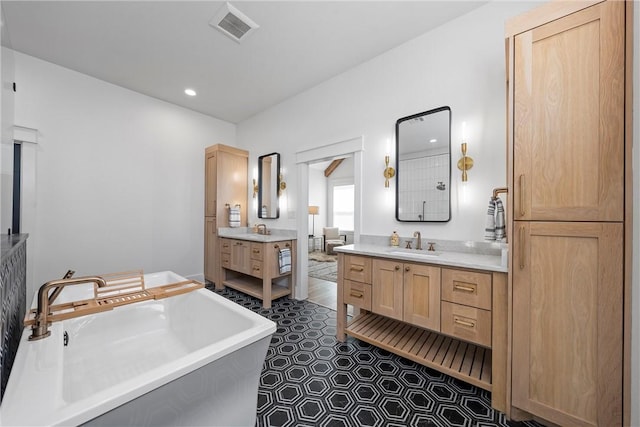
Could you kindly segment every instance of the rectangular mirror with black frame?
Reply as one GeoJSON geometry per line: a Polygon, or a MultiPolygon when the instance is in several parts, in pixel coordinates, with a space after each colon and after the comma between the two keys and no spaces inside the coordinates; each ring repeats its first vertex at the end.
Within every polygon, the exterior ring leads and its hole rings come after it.
{"type": "Polygon", "coordinates": [[[258,172],[259,176],[258,185],[258,217],[265,219],[274,219],[279,218],[279,211],[278,190],[280,187],[280,153],[272,153],[266,155],[260,156],[258,160],[258,172]]]}
{"type": "Polygon", "coordinates": [[[398,119],[396,123],[396,220],[406,222],[448,222],[451,217],[450,197],[451,169],[450,135],[451,125],[451,109],[446,106],[398,119]]]}

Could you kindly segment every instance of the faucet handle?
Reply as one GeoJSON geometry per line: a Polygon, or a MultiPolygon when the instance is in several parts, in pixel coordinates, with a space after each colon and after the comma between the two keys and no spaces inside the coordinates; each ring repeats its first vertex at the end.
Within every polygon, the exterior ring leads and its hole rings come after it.
{"type": "Polygon", "coordinates": [[[407,241],[406,242],[406,248],[408,249],[412,249],[412,245],[411,247],[412,242],[409,240],[407,241]]]}
{"type": "Polygon", "coordinates": [[[428,251],[435,251],[434,247],[435,243],[436,242],[428,242],[428,251]]]}

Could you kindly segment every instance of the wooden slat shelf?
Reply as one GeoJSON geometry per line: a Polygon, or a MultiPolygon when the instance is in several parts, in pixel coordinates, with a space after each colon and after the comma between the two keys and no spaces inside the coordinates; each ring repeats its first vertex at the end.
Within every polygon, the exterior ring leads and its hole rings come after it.
{"type": "MultiPolygon", "coordinates": [[[[262,300],[264,295],[263,288],[263,280],[247,276],[241,277],[223,280],[223,285],[242,292],[262,300]]],[[[289,288],[272,284],[271,291],[271,299],[276,299],[291,294],[291,290],[289,288]]]]}
{"type": "Polygon", "coordinates": [[[462,341],[382,316],[371,313],[365,313],[358,316],[350,322],[346,330],[347,334],[381,348],[474,385],[487,391],[492,391],[491,378],[491,350],[486,348],[462,341]]]}

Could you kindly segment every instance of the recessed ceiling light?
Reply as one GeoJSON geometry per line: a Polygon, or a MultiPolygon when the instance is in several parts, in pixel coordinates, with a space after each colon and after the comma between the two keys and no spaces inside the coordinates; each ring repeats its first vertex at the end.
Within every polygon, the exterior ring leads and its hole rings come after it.
{"type": "Polygon", "coordinates": [[[189,96],[196,96],[196,94],[195,90],[188,88],[186,89],[185,89],[184,93],[189,96]]]}
{"type": "Polygon", "coordinates": [[[437,139],[433,138],[435,139],[430,139],[429,141],[430,143],[434,143],[437,142],[437,139]]]}

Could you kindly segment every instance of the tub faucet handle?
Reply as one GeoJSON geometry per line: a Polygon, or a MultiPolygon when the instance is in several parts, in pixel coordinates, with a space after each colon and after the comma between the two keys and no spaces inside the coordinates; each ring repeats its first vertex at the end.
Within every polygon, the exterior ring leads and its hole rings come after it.
{"type": "Polygon", "coordinates": [[[428,251],[435,251],[434,244],[435,246],[435,242],[428,242],[428,251]]]}

